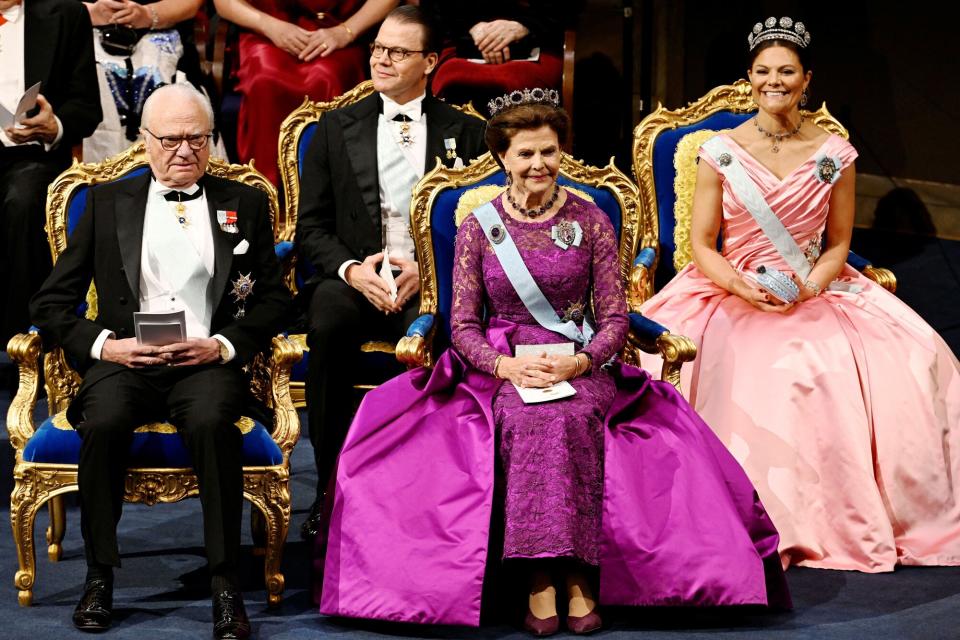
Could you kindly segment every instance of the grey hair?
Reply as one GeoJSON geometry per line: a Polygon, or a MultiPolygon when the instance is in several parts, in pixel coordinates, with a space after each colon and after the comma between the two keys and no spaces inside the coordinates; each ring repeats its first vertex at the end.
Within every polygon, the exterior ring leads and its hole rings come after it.
{"type": "Polygon", "coordinates": [[[150,122],[150,117],[155,97],[162,94],[175,93],[184,99],[193,100],[202,110],[207,115],[210,128],[214,127],[215,122],[213,110],[210,102],[206,95],[198,90],[188,82],[164,85],[160,87],[148,96],[143,106],[141,116],[141,125],[147,127],[150,122]]]}

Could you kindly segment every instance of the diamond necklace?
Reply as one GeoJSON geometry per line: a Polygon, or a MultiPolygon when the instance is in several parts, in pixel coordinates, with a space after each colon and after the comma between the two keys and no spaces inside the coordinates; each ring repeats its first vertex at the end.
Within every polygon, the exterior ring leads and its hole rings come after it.
{"type": "Polygon", "coordinates": [[[762,128],[758,121],[758,117],[754,117],[753,121],[755,126],[760,133],[766,137],[774,139],[772,150],[773,153],[779,153],[781,142],[785,139],[789,138],[797,134],[800,130],[803,123],[804,117],[801,113],[799,124],[792,131],[786,132],[771,133],[762,128]]]}
{"type": "Polygon", "coordinates": [[[508,187],[506,194],[507,200],[512,207],[522,215],[528,218],[534,218],[540,216],[551,208],[557,200],[559,193],[559,186],[554,182],[554,189],[551,196],[541,207],[533,209],[527,209],[520,205],[512,196],[512,189],[508,187]]]}

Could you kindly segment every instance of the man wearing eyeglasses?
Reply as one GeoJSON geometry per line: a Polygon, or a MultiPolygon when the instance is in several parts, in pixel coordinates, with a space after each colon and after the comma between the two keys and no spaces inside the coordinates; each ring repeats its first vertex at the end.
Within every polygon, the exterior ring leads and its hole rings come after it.
{"type": "Polygon", "coordinates": [[[419,278],[416,251],[409,229],[411,189],[438,158],[447,165],[464,164],[484,153],[483,122],[438,101],[427,93],[428,78],[439,60],[433,30],[418,6],[402,6],[389,13],[371,46],[370,65],[375,94],[356,103],[324,114],[304,158],[296,235],[299,253],[317,270],[302,294],[308,301],[308,344],[310,348],[307,384],[309,431],[318,472],[317,499],[300,531],[305,540],[315,536],[319,525],[322,496],[352,416],[352,385],[357,381],[354,367],[362,342],[372,339],[397,341],[419,312],[419,278]],[[395,275],[396,294],[390,289],[389,274],[380,275],[385,253],[390,256],[387,270],[395,275]]]}
{"type": "Polygon", "coordinates": [[[0,102],[5,112],[0,123],[0,350],[6,349],[8,338],[29,328],[28,302],[52,268],[44,229],[44,213],[48,185],[71,163],[71,147],[93,132],[102,118],[89,15],[83,5],[73,0],[0,0],[0,102]],[[35,106],[24,114],[17,114],[21,97],[37,83],[41,83],[35,106]]]}
{"type": "Polygon", "coordinates": [[[203,512],[203,531],[211,578],[215,638],[246,638],[250,631],[237,581],[242,505],[241,433],[235,425],[245,405],[247,383],[240,371],[280,328],[289,302],[274,251],[267,197],[257,189],[206,174],[214,116],[207,98],[185,83],[158,88],[145,102],[141,123],[151,172],[97,187],[88,192],[86,208],[48,279],[30,303],[34,323],[63,347],[84,377],[80,388],[66,415],[81,437],[78,479],[88,573],[82,597],[73,615],[74,626],[85,631],[102,631],[111,624],[114,567],[120,566],[116,532],[124,497],[124,480],[133,429],[145,423],[169,421],[179,430],[196,471],[203,512]],[[185,339],[140,342],[134,324],[133,312],[184,312],[185,339]],[[98,315],[94,321],[77,315],[76,308],[84,299],[92,278],[97,287],[98,315]]]}

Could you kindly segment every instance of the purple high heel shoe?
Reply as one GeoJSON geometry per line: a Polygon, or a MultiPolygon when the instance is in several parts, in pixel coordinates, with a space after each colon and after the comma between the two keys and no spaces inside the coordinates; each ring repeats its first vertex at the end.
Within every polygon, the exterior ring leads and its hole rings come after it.
{"type": "Polygon", "coordinates": [[[567,616],[566,623],[569,630],[573,633],[579,635],[586,635],[598,630],[602,627],[602,620],[595,610],[584,616],[579,617],[571,616],[567,616]]]}
{"type": "Polygon", "coordinates": [[[537,618],[529,608],[528,609],[523,626],[525,630],[535,636],[542,637],[553,635],[559,630],[559,617],[555,615],[545,619],[537,618]]]}

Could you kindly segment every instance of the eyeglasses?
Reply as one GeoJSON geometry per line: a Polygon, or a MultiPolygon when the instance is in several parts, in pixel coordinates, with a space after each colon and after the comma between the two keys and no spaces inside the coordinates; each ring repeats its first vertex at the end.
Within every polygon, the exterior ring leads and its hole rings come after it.
{"type": "Polygon", "coordinates": [[[373,42],[369,46],[372,58],[380,58],[385,51],[393,62],[401,62],[411,55],[417,53],[423,54],[426,50],[409,50],[402,47],[385,47],[377,42],[373,42]]]}
{"type": "Polygon", "coordinates": [[[186,141],[190,149],[197,151],[204,149],[207,145],[209,140],[213,135],[209,133],[205,134],[198,134],[183,136],[158,136],[148,129],[144,128],[146,132],[159,141],[162,148],[168,151],[174,151],[178,150],[183,142],[186,141]]]}

